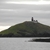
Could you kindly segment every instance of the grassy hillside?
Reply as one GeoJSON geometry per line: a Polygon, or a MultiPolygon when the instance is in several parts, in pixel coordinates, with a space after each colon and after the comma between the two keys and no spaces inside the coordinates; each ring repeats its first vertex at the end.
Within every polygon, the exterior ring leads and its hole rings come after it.
{"type": "Polygon", "coordinates": [[[0,33],[0,37],[38,37],[36,36],[40,37],[38,36],[44,37],[48,36],[46,37],[50,36],[50,27],[42,24],[40,23],[36,23],[29,21],[28,21],[18,24],[15,25],[10,27],[10,28],[1,32],[0,33]]]}

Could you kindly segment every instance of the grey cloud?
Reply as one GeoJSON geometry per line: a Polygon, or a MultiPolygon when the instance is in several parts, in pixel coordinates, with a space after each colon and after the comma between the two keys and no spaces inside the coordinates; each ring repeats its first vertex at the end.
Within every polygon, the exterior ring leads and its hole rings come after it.
{"type": "Polygon", "coordinates": [[[5,9],[24,9],[35,10],[50,10],[50,5],[31,5],[19,4],[0,4],[0,8],[5,9]]]}
{"type": "Polygon", "coordinates": [[[31,20],[31,17],[34,17],[35,19],[39,20],[39,22],[44,23],[49,25],[48,19],[50,21],[50,5],[24,5],[24,4],[5,4],[5,3],[0,4],[0,25],[12,25],[17,23],[19,23],[24,21],[27,21],[28,20],[28,21],[31,20]],[[40,10],[40,13],[37,12],[40,10]],[[33,12],[31,12],[32,10],[33,12]],[[1,10],[1,9],[3,9],[1,10]],[[45,22],[45,21],[47,21],[45,22]],[[9,11],[10,10],[10,11],[9,11]],[[12,11],[11,10],[12,10],[12,11]],[[48,11],[49,11],[49,12],[48,11]],[[41,13],[42,12],[42,13],[41,13]],[[45,12],[46,12],[46,13],[45,12]],[[48,13],[47,13],[48,12],[48,13]],[[43,19],[44,19],[44,20],[43,19]],[[47,23],[46,23],[47,22],[47,23]]]}
{"type": "MultiPolygon", "coordinates": [[[[50,14],[37,14],[37,13],[31,13],[31,12],[26,10],[25,11],[22,11],[22,14],[21,11],[18,11],[18,13],[15,14],[15,13],[9,13],[7,12],[7,14],[4,12],[3,14],[5,15],[2,15],[0,14],[0,23],[6,23],[2,25],[12,25],[12,24],[15,24],[19,22],[22,22],[23,21],[31,20],[32,15],[35,19],[39,20],[40,23],[40,20],[39,19],[41,19],[41,21],[43,21],[43,19],[47,19],[47,20],[50,19],[50,14]],[[4,13],[5,13],[5,14],[4,13]],[[8,24],[7,24],[8,23],[8,24]]],[[[0,24],[1,26],[2,24],[0,24]]]]}

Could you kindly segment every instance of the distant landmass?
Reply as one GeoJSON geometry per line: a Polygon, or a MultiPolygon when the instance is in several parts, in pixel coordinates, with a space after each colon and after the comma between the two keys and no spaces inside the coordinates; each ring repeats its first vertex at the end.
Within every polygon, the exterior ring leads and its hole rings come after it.
{"type": "Polygon", "coordinates": [[[31,20],[33,21],[26,21],[22,23],[17,24],[13,26],[12,26],[9,28],[5,30],[0,32],[0,37],[50,37],[50,26],[45,25],[40,23],[36,20],[33,19],[33,16],[31,20]]]}

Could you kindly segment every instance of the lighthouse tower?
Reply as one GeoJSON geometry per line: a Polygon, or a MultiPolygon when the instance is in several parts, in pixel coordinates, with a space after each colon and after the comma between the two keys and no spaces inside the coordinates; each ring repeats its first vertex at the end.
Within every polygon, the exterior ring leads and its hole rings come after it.
{"type": "Polygon", "coordinates": [[[33,16],[31,20],[32,21],[34,21],[33,16]]]}
{"type": "Polygon", "coordinates": [[[32,22],[37,23],[39,22],[36,20],[34,20],[33,16],[31,19],[32,22]]]}

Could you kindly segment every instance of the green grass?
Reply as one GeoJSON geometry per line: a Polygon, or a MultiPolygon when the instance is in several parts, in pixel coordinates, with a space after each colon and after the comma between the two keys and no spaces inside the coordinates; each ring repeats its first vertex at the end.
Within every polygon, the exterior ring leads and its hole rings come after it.
{"type": "Polygon", "coordinates": [[[5,36],[3,37],[8,36],[8,38],[10,34],[12,37],[28,37],[41,36],[48,36],[49,35],[50,37],[50,27],[46,25],[39,23],[37,23],[26,21],[25,22],[18,24],[15,25],[10,27],[10,28],[7,29],[1,32],[0,31],[0,36],[5,36]]]}

